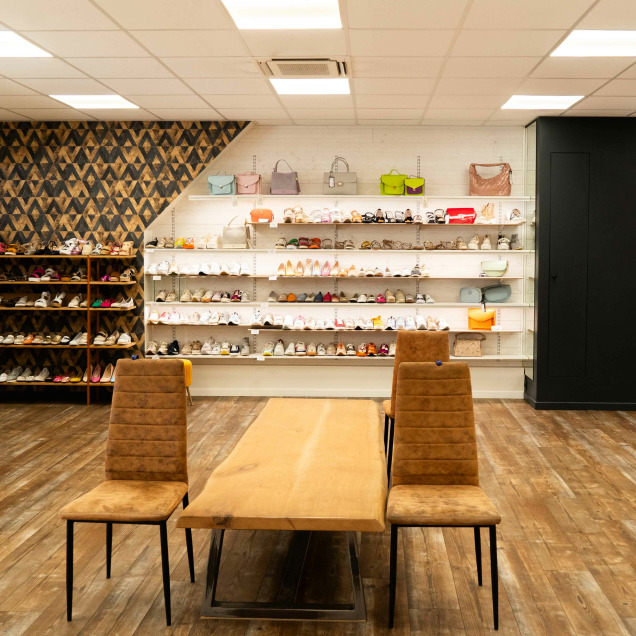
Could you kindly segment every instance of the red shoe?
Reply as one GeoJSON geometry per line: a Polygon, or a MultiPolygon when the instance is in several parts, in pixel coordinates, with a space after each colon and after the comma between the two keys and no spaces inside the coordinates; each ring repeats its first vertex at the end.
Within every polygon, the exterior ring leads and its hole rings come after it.
{"type": "Polygon", "coordinates": [[[328,291],[323,297],[322,301],[325,302],[329,303],[332,301],[332,297],[330,293],[328,291]]]}
{"type": "Polygon", "coordinates": [[[112,305],[114,301],[113,299],[105,299],[102,303],[100,307],[103,308],[110,308],[112,305]]]}

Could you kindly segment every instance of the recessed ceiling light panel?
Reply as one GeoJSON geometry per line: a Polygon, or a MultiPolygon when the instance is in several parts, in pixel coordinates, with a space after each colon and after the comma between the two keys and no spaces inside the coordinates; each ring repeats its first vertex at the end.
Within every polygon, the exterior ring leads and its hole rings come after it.
{"type": "Polygon", "coordinates": [[[238,29],[341,29],[342,25],[339,11],[338,0],[222,0],[238,29]]]}
{"type": "Polygon", "coordinates": [[[636,57],[636,31],[620,30],[574,30],[551,55],[558,57],[636,57]]]}
{"type": "Polygon", "coordinates": [[[46,57],[53,57],[49,53],[29,42],[12,31],[0,31],[0,57],[5,58],[23,58],[46,57]]]}
{"type": "Polygon", "coordinates": [[[540,109],[555,110],[564,110],[570,107],[585,96],[574,96],[527,95],[513,95],[500,109],[515,109],[536,110],[540,109]]]}
{"type": "Polygon", "coordinates": [[[74,108],[83,110],[92,109],[137,109],[139,107],[118,95],[48,95],[52,98],[62,102],[74,108]]]}
{"type": "Polygon", "coordinates": [[[345,78],[303,79],[282,79],[272,78],[270,81],[278,94],[285,95],[337,95],[350,94],[349,80],[345,78]]]}

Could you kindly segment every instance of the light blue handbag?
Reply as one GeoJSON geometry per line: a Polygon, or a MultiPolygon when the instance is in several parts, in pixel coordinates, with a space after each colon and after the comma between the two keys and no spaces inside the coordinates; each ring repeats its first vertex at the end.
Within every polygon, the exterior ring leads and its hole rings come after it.
{"type": "Polygon", "coordinates": [[[208,176],[208,187],[210,195],[236,195],[236,181],[234,175],[220,174],[208,176]]]}

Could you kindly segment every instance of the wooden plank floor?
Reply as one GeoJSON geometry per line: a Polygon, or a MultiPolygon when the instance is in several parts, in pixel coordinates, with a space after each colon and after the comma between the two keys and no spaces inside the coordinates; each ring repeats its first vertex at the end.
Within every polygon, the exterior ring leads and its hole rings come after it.
{"type": "MultiPolygon", "coordinates": [[[[105,580],[104,527],[90,524],[76,526],[74,621],[65,621],[65,528],[56,515],[63,504],[98,484],[103,477],[108,405],[0,404],[0,634],[158,635],[156,634],[240,636],[253,634],[359,636],[387,634],[389,533],[361,536],[361,562],[369,619],[366,624],[267,623],[199,619],[209,535],[208,531],[194,531],[197,583],[189,583],[183,531],[169,523],[173,628],[165,627],[157,528],[115,526],[112,579],[105,580]]],[[[549,635],[636,635],[636,413],[617,412],[536,412],[523,402],[490,400],[476,403],[481,483],[502,512],[499,548],[500,584],[500,634],[549,635]]],[[[401,532],[398,568],[397,622],[393,635],[485,634],[492,632],[489,576],[477,587],[472,531],[465,529],[412,529],[401,532]]],[[[266,402],[260,398],[199,398],[190,410],[189,461],[192,497],[199,493],[212,469],[224,459],[266,402]]],[[[220,581],[220,598],[268,600],[274,594],[281,577],[282,559],[289,540],[289,533],[227,531],[220,581]]],[[[343,561],[337,558],[341,543],[337,535],[321,536],[308,560],[305,597],[315,599],[327,590],[337,596],[347,591],[343,561]],[[333,559],[325,559],[325,546],[333,546],[333,559]]],[[[489,573],[487,539],[483,535],[484,573],[489,573]]]]}

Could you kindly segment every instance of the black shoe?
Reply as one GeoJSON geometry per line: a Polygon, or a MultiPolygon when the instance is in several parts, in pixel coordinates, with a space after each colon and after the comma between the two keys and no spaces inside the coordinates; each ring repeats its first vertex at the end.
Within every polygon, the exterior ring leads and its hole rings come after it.
{"type": "Polygon", "coordinates": [[[158,243],[158,238],[155,237],[155,238],[150,241],[146,243],[145,247],[148,248],[156,248],[158,243]]]}
{"type": "Polygon", "coordinates": [[[179,344],[177,340],[173,340],[168,346],[168,355],[177,355],[180,353],[180,349],[179,344]]]}

